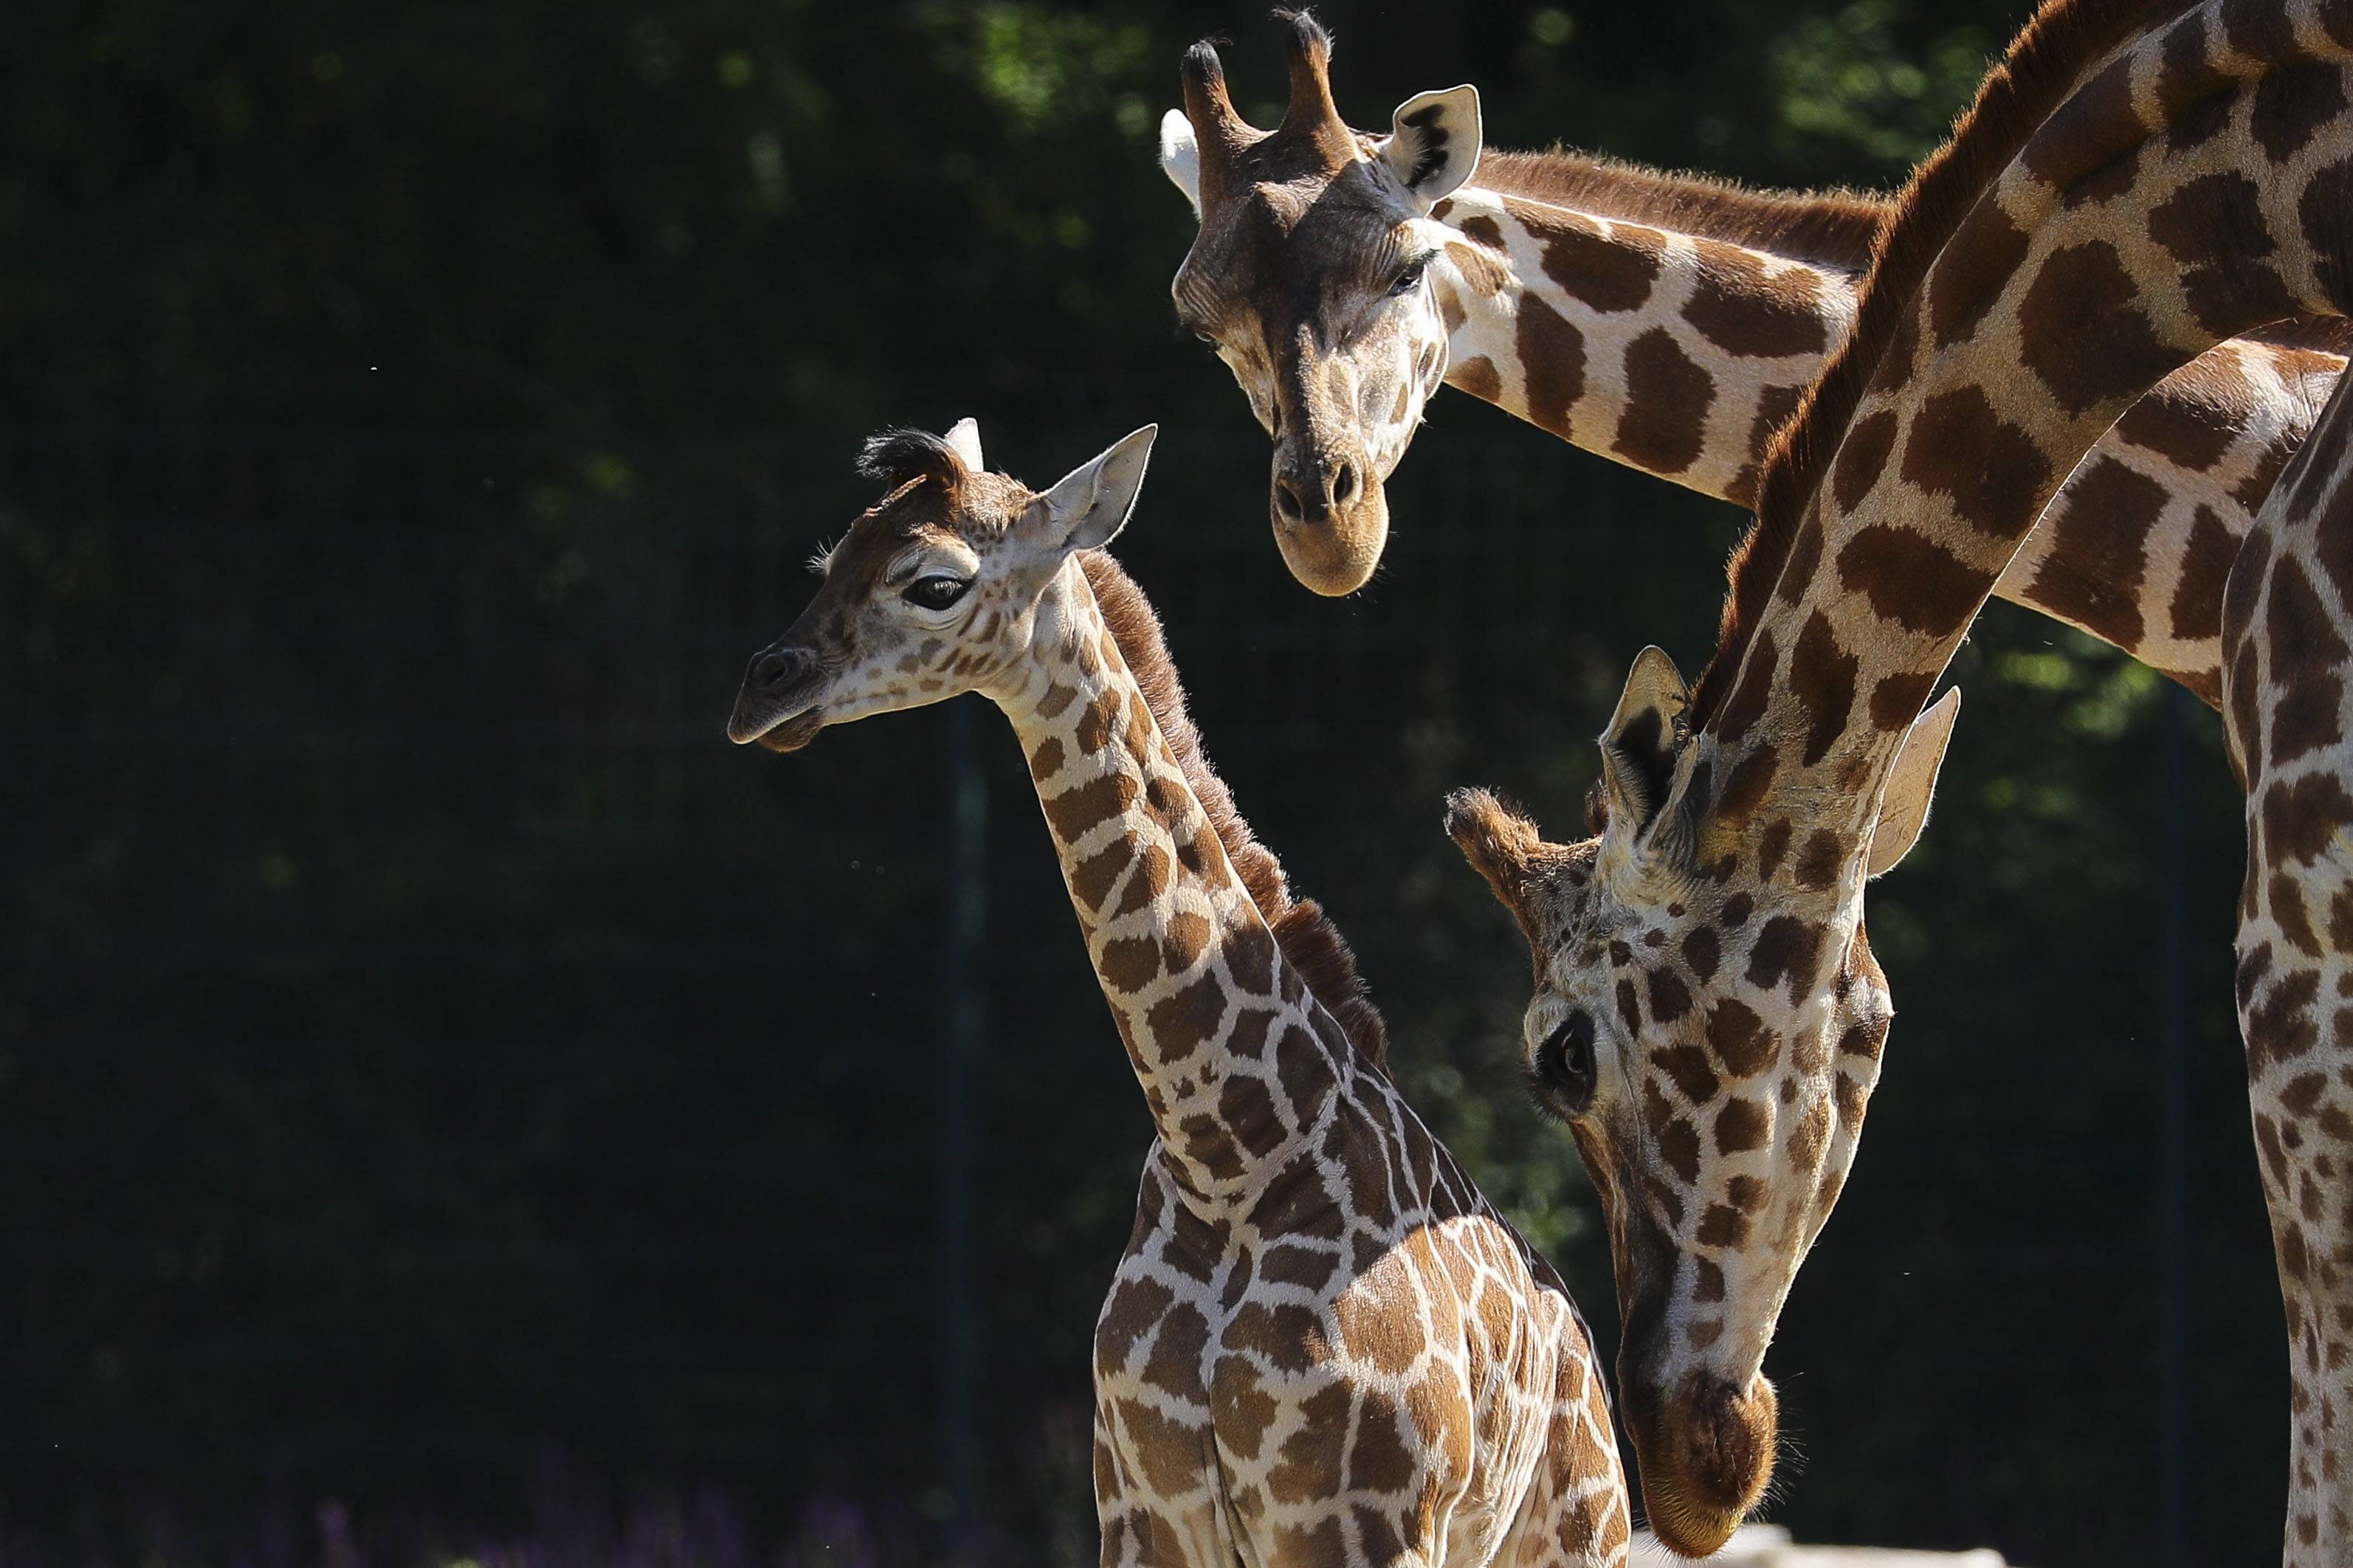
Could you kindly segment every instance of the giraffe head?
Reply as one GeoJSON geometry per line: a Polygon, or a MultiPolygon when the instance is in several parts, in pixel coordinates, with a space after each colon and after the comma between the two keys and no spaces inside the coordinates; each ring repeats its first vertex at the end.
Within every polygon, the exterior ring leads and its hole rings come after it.
{"type": "Polygon", "coordinates": [[[1601,741],[1602,765],[1582,843],[1546,843],[1533,823],[1482,791],[1460,791],[1449,801],[1448,831],[1521,925],[1535,956],[1535,994],[1524,1017],[1524,1072],[1540,1106],[1568,1124],[1606,1210],[1621,1315],[1620,1393],[1651,1523],[1666,1543],[1693,1557],[1714,1552],[1763,1493],[1774,1463],[1778,1406],[1761,1362],[1791,1280],[1842,1186],[1893,1011],[1889,992],[1860,923],[1862,881],[1894,866],[1920,833],[1957,700],[1952,692],[1915,721],[1859,842],[1817,834],[1801,844],[1750,809],[1764,791],[1757,774],[1713,783],[1706,750],[1678,732],[1686,689],[1665,654],[1645,649],[1601,741]]]}
{"type": "Polygon", "coordinates": [[[911,429],[888,432],[867,442],[860,468],[890,489],[817,563],[824,580],[815,597],[786,634],[752,660],[728,727],[729,738],[786,752],[805,746],[821,729],[879,712],[922,706],[971,690],[992,691],[1017,676],[1038,634],[1040,599],[1075,552],[1103,546],[1124,527],[1140,487],[1156,426],[1135,430],[1040,494],[984,467],[976,426],[967,418],[943,437],[911,429]]]}
{"type": "Polygon", "coordinates": [[[1162,120],[1161,163],[1196,208],[1201,229],[1171,289],[1180,320],[1217,349],[1274,441],[1270,513],[1278,544],[1298,581],[1322,595],[1345,595],[1362,586],[1378,563],[1388,527],[1385,486],[1447,370],[1449,327],[1434,272],[1445,269],[1449,231],[1430,217],[1431,206],[1471,177],[1482,147],[1477,91],[1470,86],[1419,95],[1398,108],[1388,136],[1360,135],[1339,119],[1328,83],[1329,37],[1310,15],[1290,16],[1291,99],[1283,121],[1271,133],[1252,128],[1233,110],[1215,48],[1196,44],[1182,64],[1185,107],[1162,120]]]}

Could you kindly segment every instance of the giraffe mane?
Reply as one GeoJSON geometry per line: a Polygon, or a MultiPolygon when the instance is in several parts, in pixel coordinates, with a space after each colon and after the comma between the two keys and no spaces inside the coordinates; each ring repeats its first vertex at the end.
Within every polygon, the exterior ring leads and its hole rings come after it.
{"type": "Polygon", "coordinates": [[[1556,146],[1544,150],[1483,153],[1473,179],[1475,187],[1614,219],[1647,223],[1794,258],[1853,275],[1864,271],[1872,262],[1873,242],[1892,208],[1885,195],[1843,189],[1812,193],[1754,188],[1700,174],[1661,170],[1556,146]]]}
{"type": "Polygon", "coordinates": [[[2045,0],[1988,76],[1947,140],[1922,163],[1897,196],[1875,242],[1873,263],[1859,287],[1855,325],[1776,437],[1760,468],[1755,521],[1732,559],[1716,651],[1694,689],[1686,722],[1694,731],[1711,721],[1726,700],[1810,507],[1878,364],[1903,332],[1930,268],[1968,214],[2094,61],[2140,29],[2188,8],[2190,0],[2045,0]]]}
{"type": "Polygon", "coordinates": [[[2242,338],[2273,346],[2353,357],[2353,322],[2339,317],[2292,316],[2241,332],[2242,338]]]}
{"type": "Polygon", "coordinates": [[[1108,553],[1089,550],[1078,557],[1102,614],[1157,724],[1244,887],[1265,920],[1284,959],[1299,974],[1307,990],[1330,1012],[1359,1055],[1376,1067],[1385,1064],[1385,1027],[1343,935],[1316,901],[1296,898],[1278,858],[1255,836],[1235,805],[1230,791],[1211,767],[1188,713],[1176,668],[1166,647],[1157,616],[1142,591],[1108,553]]]}
{"type": "Polygon", "coordinates": [[[859,473],[891,486],[891,492],[877,507],[887,504],[899,491],[923,479],[933,479],[952,500],[972,474],[962,455],[942,437],[916,428],[902,426],[886,429],[863,442],[858,462],[859,473]]]}

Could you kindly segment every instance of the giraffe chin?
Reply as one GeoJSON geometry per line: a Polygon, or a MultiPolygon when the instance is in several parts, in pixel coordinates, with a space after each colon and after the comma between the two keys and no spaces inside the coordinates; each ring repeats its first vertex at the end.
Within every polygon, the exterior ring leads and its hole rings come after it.
{"type": "Polygon", "coordinates": [[[1627,1400],[1627,1424],[1636,1451],[1647,1522],[1662,1543],[1683,1557],[1704,1557],[1720,1549],[1762,1497],[1772,1473],[1778,1427],[1778,1400],[1770,1383],[1758,1376],[1746,1394],[1695,1372],[1685,1379],[1675,1395],[1661,1402],[1627,1400]]]}
{"type": "Polygon", "coordinates": [[[1300,584],[1323,596],[1342,597],[1362,588],[1378,567],[1387,537],[1388,519],[1384,488],[1377,481],[1369,484],[1345,507],[1335,510],[1324,521],[1293,521],[1271,507],[1273,532],[1285,563],[1300,584]]]}
{"type": "Polygon", "coordinates": [[[809,744],[826,725],[826,716],[822,708],[812,708],[780,723],[756,737],[756,743],[779,754],[795,752],[809,744]]]}

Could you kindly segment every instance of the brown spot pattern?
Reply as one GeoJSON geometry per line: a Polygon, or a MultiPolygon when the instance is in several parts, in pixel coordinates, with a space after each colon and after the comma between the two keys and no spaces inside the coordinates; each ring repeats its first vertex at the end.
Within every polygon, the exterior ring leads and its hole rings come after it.
{"type": "Polygon", "coordinates": [[[1778,1043],[1757,1013],[1734,998],[1721,998],[1709,1008],[1706,1026],[1709,1042],[1727,1074],[1737,1080],[1752,1077],[1770,1063],[1778,1043]]]}
{"type": "Polygon", "coordinates": [[[2006,539],[2025,531],[2052,478],[2049,458],[2023,429],[2000,416],[1981,387],[1967,385],[1931,396],[1921,406],[1906,440],[1901,471],[1903,479],[1926,491],[1947,498],[1957,515],[1989,538],[2006,539]]]}
{"type": "Polygon", "coordinates": [[[1586,356],[1583,337],[1577,328],[1542,300],[1532,297],[1521,301],[1515,331],[1516,346],[1524,374],[1528,416],[1541,426],[1565,438],[1571,435],[1570,412],[1583,395],[1586,356]]]}
{"type": "Polygon", "coordinates": [[[1807,273],[1793,268],[1767,277],[1761,258],[1746,250],[1703,239],[1699,244],[1699,270],[1691,297],[1683,307],[1683,315],[1705,339],[1729,353],[1747,357],[1775,358],[1822,352],[1828,345],[1828,332],[1815,287],[1807,273]]]}
{"type": "Polygon", "coordinates": [[[2021,303],[2020,322],[2024,361],[2068,411],[2081,414],[2105,402],[2121,403],[2160,380],[2183,357],[2160,340],[2137,303],[2138,289],[2114,246],[2104,240],[2089,240],[2054,251],[2045,261],[2021,303]]]}
{"type": "Polygon", "coordinates": [[[1812,980],[1818,964],[1822,933],[1820,928],[1792,915],[1783,914],[1769,918],[1758,931],[1746,973],[1750,984],[1767,990],[1785,982],[1793,1005],[1812,980]]]}
{"type": "Polygon", "coordinates": [[[1493,363],[1484,356],[1473,356],[1451,367],[1448,379],[1449,383],[1479,400],[1492,404],[1499,402],[1503,394],[1501,376],[1493,363]]]}
{"type": "Polygon", "coordinates": [[[1714,383],[1704,369],[1690,359],[1667,330],[1656,327],[1638,336],[1627,348],[1624,366],[1627,404],[1620,416],[1612,451],[1638,468],[1663,476],[1680,473],[1696,460],[1703,449],[1705,420],[1714,397],[1714,383]]]}
{"type": "Polygon", "coordinates": [[[1973,617],[1995,582],[1995,574],[1967,564],[1937,542],[1912,531],[1873,523],[1855,531],[1836,558],[1841,580],[1848,589],[1865,595],[1876,613],[1913,632],[1941,637],[1957,631],[1973,617]]]}
{"type": "Polygon", "coordinates": [[[2043,525],[2052,531],[2050,550],[2027,593],[2029,600],[2129,651],[2139,644],[2144,631],[2138,595],[2147,569],[2146,540],[2163,512],[2168,496],[2165,487],[2105,455],[2094,458],[2072,475],[2043,525]]]}
{"type": "Polygon", "coordinates": [[[2211,509],[2201,504],[2195,509],[2191,529],[2185,546],[2181,577],[2168,609],[2169,626],[2176,638],[2200,640],[2218,636],[2221,628],[2223,590],[2240,543],[2211,509]]]}
{"type": "Polygon", "coordinates": [[[1820,763],[1842,732],[1852,706],[1858,667],[1857,656],[1842,650],[1826,616],[1818,609],[1809,618],[1792,651],[1789,676],[1790,691],[1809,719],[1808,737],[1800,765],[1811,767],[1820,763]]]}
{"type": "MultiPolygon", "coordinates": [[[[1947,347],[1971,335],[2028,251],[2028,239],[1997,204],[1984,201],[1958,226],[1928,276],[1928,331],[1938,347],[1947,347]]],[[[1905,353],[1896,380],[1909,377],[1911,353],[1905,353]]],[[[1889,374],[1883,365],[1882,379],[1889,374]]]]}
{"type": "Polygon", "coordinates": [[[1600,313],[1615,313],[1636,310],[1646,303],[1662,266],[1664,241],[1655,231],[1621,224],[1607,237],[1597,229],[1556,226],[1541,256],[1542,268],[1562,289],[1600,313]]]}

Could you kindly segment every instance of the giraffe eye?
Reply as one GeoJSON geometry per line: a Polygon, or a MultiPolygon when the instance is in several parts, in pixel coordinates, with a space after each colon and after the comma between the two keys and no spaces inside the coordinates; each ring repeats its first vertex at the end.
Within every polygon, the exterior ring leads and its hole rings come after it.
{"type": "Polygon", "coordinates": [[[970,586],[970,581],[945,574],[932,574],[918,579],[902,590],[902,599],[917,607],[933,611],[944,611],[958,602],[970,586]]]}
{"type": "Polygon", "coordinates": [[[1418,288],[1423,280],[1430,258],[1426,255],[1410,261],[1392,282],[1388,292],[1394,296],[1409,293],[1418,288]]]}
{"type": "Polygon", "coordinates": [[[1590,1016],[1581,1009],[1571,1012],[1567,1019],[1548,1035],[1538,1049],[1532,1076],[1542,1097],[1573,1115],[1582,1113],[1591,1103],[1596,1083],[1595,1026],[1590,1016]]]}

